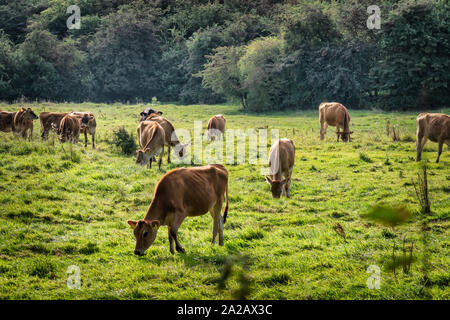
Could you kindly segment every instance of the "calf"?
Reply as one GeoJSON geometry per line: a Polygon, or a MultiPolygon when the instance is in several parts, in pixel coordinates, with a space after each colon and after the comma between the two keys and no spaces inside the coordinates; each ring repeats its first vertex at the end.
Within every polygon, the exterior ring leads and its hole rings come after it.
{"type": "Polygon", "coordinates": [[[92,137],[92,146],[94,150],[95,148],[95,142],[96,122],[95,116],[90,112],[73,112],[73,111],[69,114],[79,119],[80,123],[80,133],[83,133],[85,137],[85,147],[87,147],[87,133],[89,133],[92,137]]]}
{"type": "Polygon", "coordinates": [[[420,161],[423,148],[427,140],[428,139],[434,142],[438,142],[438,152],[436,162],[437,164],[439,161],[439,159],[442,152],[443,144],[446,143],[449,147],[450,143],[450,116],[445,114],[435,113],[422,113],[417,116],[416,120],[417,124],[416,140],[416,161],[420,161]]]}
{"type": "Polygon", "coordinates": [[[158,228],[163,225],[167,225],[170,248],[170,252],[174,254],[174,241],[178,252],[185,252],[178,240],[177,235],[179,227],[186,217],[201,216],[209,211],[213,219],[213,232],[211,244],[214,244],[218,232],[219,234],[219,245],[223,246],[223,226],[226,221],[228,209],[228,172],[223,165],[214,164],[198,167],[172,169],[161,178],[156,187],[152,201],[144,218],[138,221],[128,220],[128,224],[133,228],[136,241],[134,253],[138,255],[144,255],[146,251],[152,244],[156,237],[158,228]],[[221,211],[225,195],[226,203],[223,219],[221,215],[221,211]]]}
{"type": "Polygon", "coordinates": [[[164,130],[165,134],[165,144],[168,148],[168,152],[167,159],[168,163],[171,163],[170,156],[171,147],[173,147],[175,151],[178,145],[178,155],[181,159],[185,153],[185,149],[188,144],[181,144],[175,132],[175,129],[171,122],[165,118],[155,113],[148,115],[146,121],[152,121],[156,122],[160,124],[164,130]]]}
{"type": "Polygon", "coordinates": [[[33,133],[33,121],[39,117],[33,112],[31,108],[22,108],[14,114],[14,118],[12,124],[12,131],[17,134],[26,139],[27,137],[31,141],[33,133]],[[28,136],[27,131],[30,130],[30,134],[28,136]]]}
{"type": "Polygon", "coordinates": [[[224,134],[225,128],[226,120],[224,116],[219,114],[212,117],[210,119],[207,126],[207,139],[208,141],[215,140],[215,138],[221,136],[219,135],[224,134]]]}
{"type": "Polygon", "coordinates": [[[159,155],[158,167],[161,169],[162,157],[164,151],[165,139],[165,132],[161,125],[156,122],[152,121],[142,121],[138,126],[137,132],[138,136],[138,140],[140,149],[137,151],[137,155],[136,164],[143,166],[147,165],[150,169],[154,155],[159,155]]]}
{"type": "Polygon", "coordinates": [[[269,164],[271,172],[271,176],[266,176],[266,180],[270,185],[273,198],[280,198],[280,195],[284,195],[290,198],[290,186],[295,157],[295,147],[291,139],[284,138],[282,139],[278,139],[272,146],[269,152],[269,164]]]}
{"type": "Polygon", "coordinates": [[[337,141],[339,141],[339,137],[341,136],[342,141],[346,142],[350,141],[350,135],[354,132],[349,130],[350,118],[348,111],[345,106],[339,103],[334,102],[328,103],[325,102],[320,104],[319,109],[320,133],[320,139],[323,140],[328,125],[332,126],[336,126],[337,141]],[[344,130],[341,133],[340,129],[344,130]]]}
{"type": "Polygon", "coordinates": [[[59,132],[60,136],[59,140],[63,143],[67,141],[71,142],[72,143],[78,143],[78,140],[80,132],[80,122],[77,117],[67,114],[67,115],[63,117],[60,123],[59,132]]]}

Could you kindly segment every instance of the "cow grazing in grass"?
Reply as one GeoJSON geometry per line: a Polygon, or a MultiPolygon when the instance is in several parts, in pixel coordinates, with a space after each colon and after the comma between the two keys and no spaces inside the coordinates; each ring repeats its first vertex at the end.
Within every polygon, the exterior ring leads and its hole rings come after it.
{"type": "Polygon", "coordinates": [[[181,159],[185,153],[185,149],[188,144],[181,144],[175,132],[175,129],[173,125],[170,121],[156,113],[151,113],[146,119],[146,121],[152,121],[156,122],[161,125],[164,130],[165,134],[165,144],[168,148],[167,163],[171,163],[170,157],[171,147],[178,152],[178,155],[181,159]]]}
{"type": "Polygon", "coordinates": [[[446,143],[449,147],[450,143],[450,116],[445,114],[435,113],[422,113],[417,116],[416,120],[417,124],[416,139],[416,150],[417,154],[416,161],[420,161],[423,148],[427,140],[428,139],[434,142],[438,142],[438,152],[436,162],[437,164],[439,161],[439,159],[442,152],[443,144],[446,143]]]}
{"type": "Polygon", "coordinates": [[[269,152],[269,164],[271,172],[271,175],[266,176],[266,180],[270,185],[273,198],[279,198],[283,195],[290,197],[290,190],[291,177],[294,165],[295,157],[295,147],[291,139],[284,138],[282,139],[278,139],[272,146],[269,152]]]}
{"type": "Polygon", "coordinates": [[[67,115],[63,117],[60,123],[59,132],[59,136],[60,134],[59,140],[63,143],[68,141],[72,143],[78,143],[78,140],[80,132],[80,122],[78,118],[69,114],[67,114],[67,115]]]}
{"type": "Polygon", "coordinates": [[[67,113],[49,112],[41,112],[39,116],[40,121],[41,125],[41,136],[44,140],[48,138],[48,135],[50,131],[51,130],[55,132],[55,134],[60,135],[60,132],[59,132],[61,120],[67,115],[67,113]]]}
{"type": "Polygon", "coordinates": [[[96,121],[95,117],[92,112],[71,112],[70,115],[75,117],[79,119],[80,123],[80,133],[83,133],[85,137],[85,147],[87,147],[87,133],[89,133],[92,137],[92,146],[94,150],[95,148],[95,139],[96,125],[96,121]]]}
{"type": "Polygon", "coordinates": [[[33,121],[37,119],[37,115],[33,112],[31,108],[26,108],[26,109],[22,107],[19,111],[15,112],[0,111],[0,131],[7,132],[12,132],[19,135],[24,138],[32,139],[33,129],[33,121]],[[31,134],[26,133],[29,129],[31,134]]]}
{"type": "Polygon", "coordinates": [[[154,155],[159,155],[158,167],[161,169],[162,158],[164,150],[165,140],[165,132],[161,125],[156,122],[152,121],[142,121],[138,126],[137,132],[139,145],[139,150],[137,151],[137,155],[136,164],[143,166],[147,165],[150,169],[154,155]]]}
{"type": "Polygon", "coordinates": [[[209,119],[207,126],[207,140],[209,141],[214,140],[221,135],[223,135],[225,131],[226,120],[224,116],[219,114],[220,115],[215,115],[209,119]]]}
{"type": "Polygon", "coordinates": [[[155,109],[147,108],[140,113],[140,122],[145,121],[150,114],[154,114],[161,115],[163,114],[163,112],[154,110],[155,109]]]}
{"type": "Polygon", "coordinates": [[[328,125],[336,127],[337,141],[339,141],[339,137],[341,137],[342,141],[346,142],[350,141],[350,135],[354,132],[349,130],[350,121],[350,117],[348,111],[345,106],[339,103],[334,102],[328,103],[325,102],[320,104],[319,109],[320,133],[320,139],[323,140],[328,125]],[[339,130],[342,129],[342,131],[339,130]]]}
{"type": "Polygon", "coordinates": [[[156,238],[158,227],[168,225],[168,234],[170,246],[170,252],[174,254],[174,241],[178,252],[185,252],[177,237],[178,229],[186,217],[201,216],[209,211],[213,219],[213,227],[212,244],[216,243],[215,238],[219,233],[219,245],[223,246],[223,226],[226,221],[228,209],[228,172],[223,165],[214,164],[198,167],[173,169],[163,176],[157,184],[152,201],[144,218],[138,221],[128,220],[128,224],[133,228],[136,239],[135,254],[144,255],[146,251],[152,244],[156,238]],[[225,196],[226,202],[223,218],[220,214],[225,196]]]}

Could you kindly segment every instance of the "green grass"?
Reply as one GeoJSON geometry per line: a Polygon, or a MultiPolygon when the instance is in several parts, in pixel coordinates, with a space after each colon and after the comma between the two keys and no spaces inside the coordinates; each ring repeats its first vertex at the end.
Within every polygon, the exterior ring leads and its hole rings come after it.
{"type": "MultiPolygon", "coordinates": [[[[133,254],[135,239],[125,220],[143,218],[152,199],[154,188],[163,173],[178,166],[163,161],[162,172],[137,166],[133,156],[124,156],[113,143],[113,131],[123,127],[136,136],[139,113],[144,107],[139,105],[67,104],[32,104],[35,112],[52,111],[91,110],[97,117],[97,149],[85,148],[82,142],[72,148],[72,156],[68,144],[61,145],[52,135],[46,143],[40,140],[40,124],[35,122],[34,139],[31,143],[0,132],[0,299],[231,299],[240,288],[240,273],[250,278],[250,299],[449,299],[450,238],[449,233],[450,197],[450,154],[445,146],[439,165],[434,162],[438,145],[427,141],[422,158],[429,166],[429,183],[432,213],[427,219],[429,227],[429,246],[425,253],[418,216],[419,206],[411,182],[420,167],[415,161],[415,113],[381,113],[370,111],[351,111],[352,143],[335,143],[334,127],[329,127],[325,140],[320,142],[317,111],[282,112],[258,115],[240,113],[237,107],[228,105],[208,106],[158,106],[176,127],[193,131],[193,120],[201,120],[204,130],[210,115],[221,113],[227,118],[227,128],[278,128],[282,137],[291,138],[297,148],[291,187],[291,198],[272,199],[268,185],[259,171],[262,165],[226,165],[229,172],[230,209],[224,232],[225,246],[211,246],[212,220],[209,214],[184,220],[179,232],[179,238],[187,253],[170,255],[166,227],[162,227],[154,244],[142,258],[133,254]],[[375,204],[406,207],[416,216],[414,220],[393,230],[365,220],[362,216],[375,204]],[[418,258],[406,276],[398,269],[396,277],[388,269],[394,240],[399,246],[404,235],[415,242],[415,254],[418,258]],[[367,268],[372,264],[381,267],[381,289],[367,289],[367,268]],[[67,288],[67,267],[77,265],[82,273],[80,290],[67,288]],[[385,134],[386,119],[399,126],[401,141],[393,142],[385,134]],[[219,290],[218,281],[230,261],[234,261],[230,278],[226,280],[224,290],[219,290]],[[428,253],[429,272],[424,282],[421,255],[428,253]],[[332,229],[337,221],[347,233],[345,240],[332,229]],[[239,259],[246,254],[247,260],[239,259]]],[[[0,105],[0,110],[17,110],[19,105],[0,105]]]]}

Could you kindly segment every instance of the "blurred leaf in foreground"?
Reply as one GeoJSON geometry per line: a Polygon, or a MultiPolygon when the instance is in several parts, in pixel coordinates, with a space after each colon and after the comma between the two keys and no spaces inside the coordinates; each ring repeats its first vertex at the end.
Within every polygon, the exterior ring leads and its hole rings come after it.
{"type": "Polygon", "coordinates": [[[393,227],[397,225],[402,224],[409,220],[411,217],[411,213],[404,208],[392,208],[380,206],[375,206],[366,214],[363,216],[369,219],[380,223],[387,226],[393,227]]]}

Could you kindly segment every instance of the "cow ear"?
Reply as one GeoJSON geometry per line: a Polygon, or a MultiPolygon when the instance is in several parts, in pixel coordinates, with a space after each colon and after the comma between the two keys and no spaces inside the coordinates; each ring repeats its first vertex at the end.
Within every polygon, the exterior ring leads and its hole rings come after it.
{"type": "Polygon", "coordinates": [[[147,147],[144,151],[146,154],[150,152],[150,149],[148,148],[147,147]]]}
{"type": "Polygon", "coordinates": [[[349,134],[353,134],[355,132],[351,131],[350,130],[349,134]]]}
{"type": "Polygon", "coordinates": [[[265,179],[267,183],[271,184],[272,180],[270,176],[265,176],[265,179]]]}
{"type": "Polygon", "coordinates": [[[137,224],[137,221],[129,220],[127,222],[130,226],[133,230],[136,226],[137,224]]]}
{"type": "Polygon", "coordinates": [[[160,225],[160,221],[156,220],[152,220],[150,223],[152,227],[156,229],[157,231],[160,225]]]}
{"type": "Polygon", "coordinates": [[[286,183],[286,179],[285,177],[282,181],[281,179],[281,184],[282,184],[286,183]]]}
{"type": "Polygon", "coordinates": [[[160,115],[162,115],[164,113],[160,111],[156,112],[160,115]]]}

